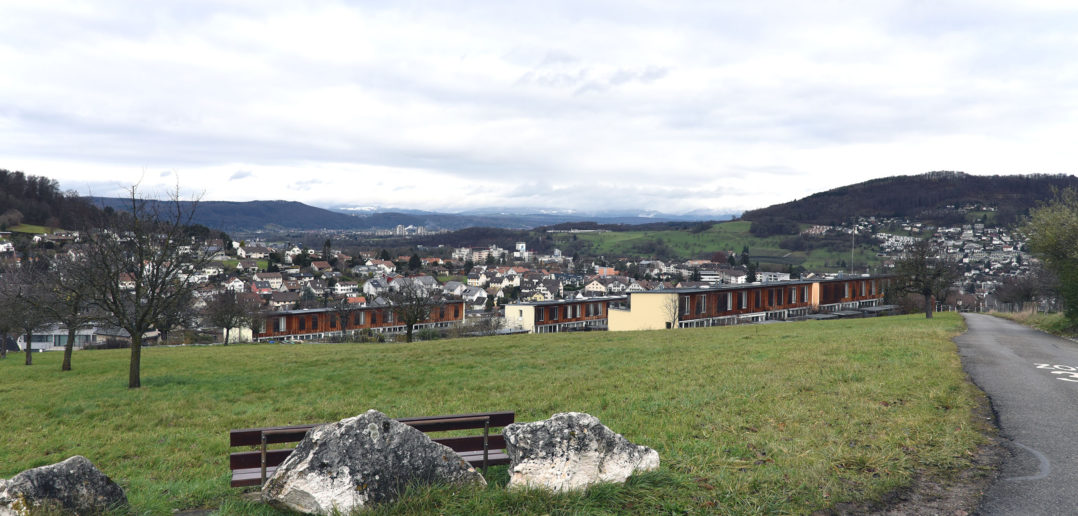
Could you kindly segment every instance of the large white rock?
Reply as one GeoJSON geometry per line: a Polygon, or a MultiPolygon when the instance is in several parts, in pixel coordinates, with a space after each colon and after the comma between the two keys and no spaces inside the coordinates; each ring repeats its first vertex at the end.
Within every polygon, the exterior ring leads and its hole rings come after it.
{"type": "Polygon", "coordinates": [[[395,421],[373,409],[362,415],[312,429],[263,487],[262,500],[279,507],[310,514],[346,513],[375,504],[395,501],[407,485],[442,483],[468,484],[472,483],[485,484],[485,478],[450,448],[434,442],[424,433],[412,427],[395,421]]]}
{"type": "Polygon", "coordinates": [[[0,479],[0,516],[21,516],[31,514],[96,514],[126,507],[127,501],[123,489],[82,456],[74,456],[62,462],[24,471],[6,481],[0,479]]]}
{"type": "Polygon", "coordinates": [[[532,487],[558,491],[582,489],[592,484],[604,482],[624,482],[633,472],[657,470],[659,466],[659,455],[654,449],[634,444],[602,424],[598,418],[585,413],[568,412],[556,414],[544,421],[509,425],[503,431],[506,443],[506,451],[511,461],[509,487],[532,487]]]}

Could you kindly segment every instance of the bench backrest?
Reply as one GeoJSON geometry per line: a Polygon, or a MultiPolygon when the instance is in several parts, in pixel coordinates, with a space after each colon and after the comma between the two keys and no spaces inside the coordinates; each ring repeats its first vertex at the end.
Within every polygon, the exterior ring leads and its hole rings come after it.
{"type": "MultiPolygon", "coordinates": [[[[481,413],[426,417],[401,418],[395,419],[426,433],[461,430],[504,427],[515,422],[515,411],[481,413]]],[[[301,441],[309,430],[322,425],[320,424],[230,430],[230,446],[261,446],[264,433],[267,445],[301,441]]],[[[480,451],[484,449],[484,435],[439,438],[433,440],[450,448],[457,452],[480,451]]],[[[230,453],[230,470],[261,466],[261,453],[257,451],[230,453]]],[[[266,450],[266,466],[276,466],[282,463],[294,449],[266,450]]],[[[490,434],[487,438],[487,447],[491,450],[505,449],[504,437],[500,434],[490,434]]]]}

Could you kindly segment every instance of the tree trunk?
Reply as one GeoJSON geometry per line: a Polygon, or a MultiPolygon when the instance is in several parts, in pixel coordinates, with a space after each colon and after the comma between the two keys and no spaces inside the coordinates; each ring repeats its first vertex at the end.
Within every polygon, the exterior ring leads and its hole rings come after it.
{"type": "Polygon", "coordinates": [[[25,365],[32,365],[32,332],[28,332],[25,336],[26,340],[25,355],[25,365]]]}
{"type": "Polygon", "coordinates": [[[926,318],[932,318],[934,309],[934,303],[930,294],[924,294],[924,301],[926,318]]]}
{"type": "Polygon", "coordinates": [[[407,328],[406,333],[406,342],[411,343],[412,341],[413,331],[413,327],[411,324],[407,324],[406,327],[407,328]]]}
{"type": "Polygon", "coordinates": [[[0,359],[6,359],[7,353],[7,341],[8,335],[5,333],[0,333],[0,359]]]}
{"type": "Polygon", "coordinates": [[[229,342],[230,328],[225,327],[225,334],[224,345],[227,346],[229,342]]]}
{"type": "Polygon", "coordinates": [[[142,339],[142,334],[135,332],[130,332],[131,336],[131,353],[129,375],[129,389],[140,388],[140,362],[142,339]]]}
{"type": "Polygon", "coordinates": [[[67,340],[64,351],[64,356],[61,368],[61,371],[71,371],[71,360],[73,349],[73,345],[76,335],[76,328],[70,326],[68,330],[67,340]]]}

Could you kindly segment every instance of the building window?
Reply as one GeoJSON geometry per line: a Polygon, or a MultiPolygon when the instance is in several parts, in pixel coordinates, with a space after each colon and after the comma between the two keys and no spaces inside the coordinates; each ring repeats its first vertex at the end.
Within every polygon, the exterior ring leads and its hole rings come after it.
{"type": "Polygon", "coordinates": [[[774,289],[768,289],[768,306],[770,307],[775,305],[775,293],[774,289]]]}
{"type": "Polygon", "coordinates": [[[796,287],[791,287],[789,293],[789,303],[792,304],[796,304],[797,302],[797,291],[796,287]]]}
{"type": "Polygon", "coordinates": [[[843,298],[849,298],[850,296],[850,286],[848,282],[846,282],[845,284],[844,282],[843,298]]]}
{"type": "Polygon", "coordinates": [[[306,328],[306,318],[302,317],[299,317],[298,325],[298,329],[301,330],[305,330],[306,328]]]}
{"type": "Polygon", "coordinates": [[[803,288],[802,286],[802,298],[803,302],[808,302],[809,298],[809,288],[808,286],[804,286],[803,288]]]}
{"type": "Polygon", "coordinates": [[[454,311],[453,309],[454,319],[459,319],[459,312],[460,306],[458,305],[454,305],[454,311]]]}
{"type": "Polygon", "coordinates": [[[337,320],[338,316],[335,314],[331,316],[330,315],[329,320],[330,328],[336,328],[337,326],[337,320]]]}
{"type": "Polygon", "coordinates": [[[762,305],[762,294],[759,290],[755,290],[757,291],[754,291],[754,307],[759,309],[762,305]]]}
{"type": "Polygon", "coordinates": [[[286,324],[286,319],[285,317],[282,317],[278,318],[278,326],[277,331],[280,332],[285,332],[287,327],[286,324]]]}
{"type": "Polygon", "coordinates": [[[688,296],[679,296],[679,311],[681,315],[688,315],[690,312],[690,302],[688,296]]]}
{"type": "Polygon", "coordinates": [[[378,323],[378,313],[376,312],[372,312],[371,315],[371,324],[374,325],[378,323]]]}
{"type": "Polygon", "coordinates": [[[863,280],[860,284],[860,296],[864,297],[866,293],[866,286],[864,281],[863,280]]]}
{"type": "Polygon", "coordinates": [[[698,295],[697,310],[697,314],[702,314],[706,313],[706,295],[698,295]]]}
{"type": "Polygon", "coordinates": [[[537,321],[541,321],[539,322],[545,321],[545,310],[540,307],[535,310],[535,311],[537,315],[537,321]]]}
{"type": "Polygon", "coordinates": [[[748,292],[746,291],[741,291],[740,294],[740,309],[746,309],[748,306],[748,292]]]}
{"type": "Polygon", "coordinates": [[[439,319],[444,319],[446,315],[446,310],[444,305],[443,305],[439,307],[439,319]]]}
{"type": "Polygon", "coordinates": [[[391,324],[394,322],[394,314],[392,310],[390,310],[385,312],[384,319],[385,322],[391,324]]]}

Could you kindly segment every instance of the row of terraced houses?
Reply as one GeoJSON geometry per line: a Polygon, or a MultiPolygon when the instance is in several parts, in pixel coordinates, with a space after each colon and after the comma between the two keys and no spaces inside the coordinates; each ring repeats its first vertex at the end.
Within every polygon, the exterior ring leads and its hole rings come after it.
{"type": "MultiPolygon", "coordinates": [[[[504,327],[511,331],[543,333],[589,330],[623,331],[715,326],[809,317],[813,314],[868,310],[879,307],[890,278],[886,276],[860,276],[829,279],[797,280],[771,283],[731,285],[635,292],[622,296],[514,303],[505,306],[504,327]]],[[[304,340],[348,335],[360,331],[399,333],[406,331],[389,307],[363,306],[344,311],[332,309],[295,310],[271,313],[255,336],[255,340],[293,339],[304,340]]],[[[442,329],[465,322],[465,303],[459,300],[446,300],[434,305],[428,318],[415,326],[416,330],[427,328],[442,329]]]]}

